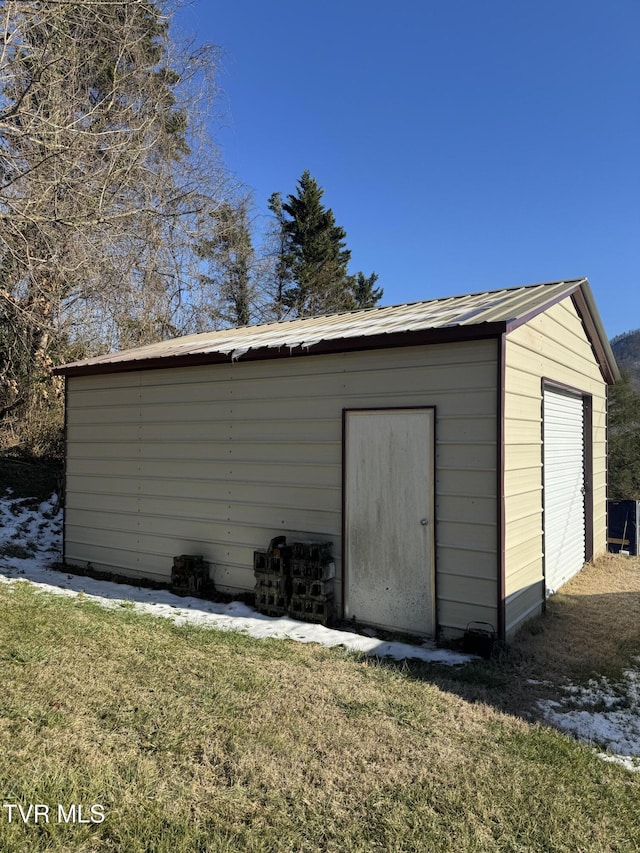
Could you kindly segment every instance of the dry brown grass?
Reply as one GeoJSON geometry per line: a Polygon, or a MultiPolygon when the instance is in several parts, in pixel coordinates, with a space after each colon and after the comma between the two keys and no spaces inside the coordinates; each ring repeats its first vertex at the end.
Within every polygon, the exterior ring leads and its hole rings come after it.
{"type": "Polygon", "coordinates": [[[591,674],[615,674],[630,663],[633,656],[640,653],[640,558],[606,554],[587,566],[547,602],[545,614],[524,628],[513,646],[528,658],[541,677],[551,678],[570,677],[582,678],[591,674]]]}
{"type": "Polygon", "coordinates": [[[436,674],[429,668],[411,665],[410,670],[417,679],[426,679],[472,703],[485,703],[503,712],[529,720],[542,718],[537,699],[564,698],[562,687],[568,683],[585,684],[589,679],[605,676],[616,682],[624,670],[636,666],[640,651],[640,558],[606,555],[587,566],[546,603],[545,613],[526,623],[508,648],[491,661],[480,661],[460,670],[442,669],[436,674]]]}

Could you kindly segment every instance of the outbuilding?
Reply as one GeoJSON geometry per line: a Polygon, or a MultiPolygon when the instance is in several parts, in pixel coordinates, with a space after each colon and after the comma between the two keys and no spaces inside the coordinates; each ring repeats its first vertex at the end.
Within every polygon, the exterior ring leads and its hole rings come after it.
{"type": "Polygon", "coordinates": [[[233,593],[253,589],[253,553],[278,535],[333,542],[339,615],[358,622],[416,635],[456,637],[473,621],[490,623],[501,638],[509,638],[523,621],[541,611],[545,598],[606,548],[607,446],[607,388],[619,375],[587,279],[576,279],[193,335],[64,365],[54,371],[66,377],[66,492],[63,554],[67,565],[168,582],[174,555],[199,554],[212,564],[216,588],[233,593]]]}

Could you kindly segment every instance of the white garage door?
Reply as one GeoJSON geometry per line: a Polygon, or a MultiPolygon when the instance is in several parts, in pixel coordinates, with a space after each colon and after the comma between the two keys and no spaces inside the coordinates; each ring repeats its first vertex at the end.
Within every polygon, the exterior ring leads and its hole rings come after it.
{"type": "Polygon", "coordinates": [[[585,561],[585,516],[583,408],[582,397],[547,387],[544,392],[544,412],[543,427],[544,457],[543,486],[544,517],[545,571],[546,593],[551,594],[582,568],[585,561]]]}

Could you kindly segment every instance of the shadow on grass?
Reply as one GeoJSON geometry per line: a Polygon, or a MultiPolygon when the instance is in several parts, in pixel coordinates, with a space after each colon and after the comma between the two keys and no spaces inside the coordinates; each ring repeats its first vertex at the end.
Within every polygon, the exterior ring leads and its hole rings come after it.
{"type": "MultiPolygon", "coordinates": [[[[409,660],[401,666],[405,675],[429,682],[472,703],[483,703],[526,720],[543,719],[536,700],[555,698],[562,694],[562,684],[585,684],[591,679],[605,677],[615,684],[626,670],[640,668],[640,559],[606,557],[588,567],[548,601],[543,614],[524,625],[512,643],[502,649],[490,660],[478,660],[461,667],[426,666],[409,660]]],[[[397,669],[399,664],[383,664],[397,669]]]]}

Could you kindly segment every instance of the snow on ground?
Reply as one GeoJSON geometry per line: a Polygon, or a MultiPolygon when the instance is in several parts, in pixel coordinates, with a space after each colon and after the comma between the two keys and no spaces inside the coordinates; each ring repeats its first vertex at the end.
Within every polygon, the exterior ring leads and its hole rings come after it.
{"type": "Polygon", "coordinates": [[[172,619],[177,625],[186,623],[244,632],[255,638],[288,638],[301,642],[314,642],[328,647],[343,646],[350,650],[381,658],[416,659],[428,662],[452,665],[465,663],[472,660],[472,656],[437,647],[429,641],[419,646],[406,643],[385,641],[377,638],[298,621],[287,617],[276,618],[265,616],[241,602],[221,604],[197,598],[178,596],[166,590],[155,590],[131,585],[108,582],[52,570],[47,565],[61,559],[62,515],[57,509],[56,495],[32,510],[33,501],[12,499],[8,494],[0,502],[0,582],[29,581],[44,591],[56,594],[75,596],[79,595],[108,607],[119,607],[131,601],[136,611],[172,619]]]}
{"type": "MultiPolygon", "coordinates": [[[[587,686],[565,685],[560,688],[564,694],[560,700],[541,700],[537,703],[543,712],[546,721],[584,742],[603,746],[614,754],[598,753],[604,760],[616,762],[634,771],[640,771],[640,672],[635,669],[623,672],[621,681],[613,683],[605,677],[590,680],[587,686]]],[[[635,661],[640,665],[640,657],[635,661]]]]}
{"type": "MultiPolygon", "coordinates": [[[[61,558],[62,517],[56,496],[34,508],[34,501],[14,499],[7,493],[0,500],[0,583],[30,582],[43,591],[62,595],[83,597],[112,608],[132,605],[136,611],[172,619],[177,625],[186,623],[244,632],[256,638],[288,638],[301,642],[314,642],[328,647],[339,646],[376,657],[407,658],[447,664],[460,664],[470,661],[471,657],[425,643],[420,646],[384,640],[298,621],[286,617],[274,618],[265,616],[241,602],[221,604],[195,598],[177,596],[166,590],[157,590],[96,580],[53,570],[47,567],[61,558]]],[[[612,683],[605,678],[590,681],[586,687],[564,685],[561,700],[542,700],[538,703],[547,722],[583,741],[609,751],[597,753],[604,760],[619,763],[631,770],[640,771],[640,671],[626,670],[620,683],[612,683]]]]}

